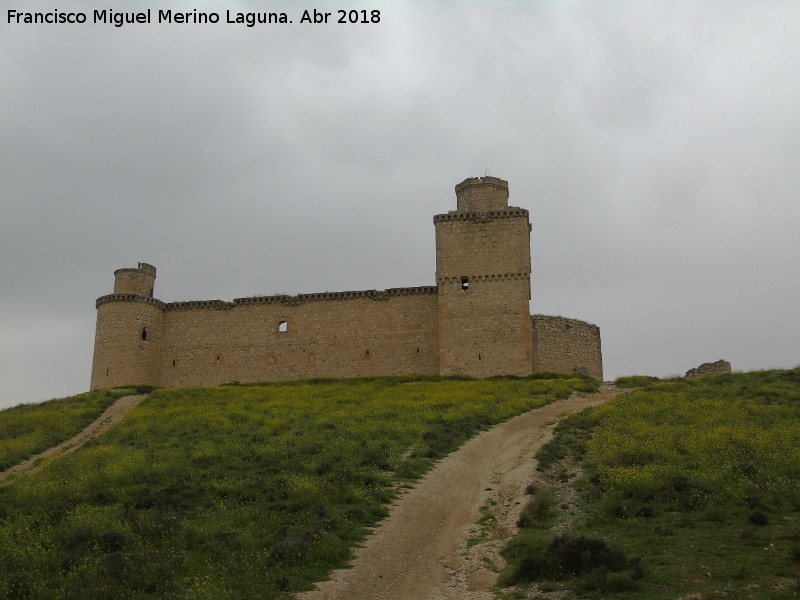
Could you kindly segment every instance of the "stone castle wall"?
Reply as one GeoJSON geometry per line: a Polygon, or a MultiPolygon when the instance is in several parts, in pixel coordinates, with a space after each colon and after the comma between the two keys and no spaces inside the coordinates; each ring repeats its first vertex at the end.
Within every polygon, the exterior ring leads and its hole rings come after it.
{"type": "Polygon", "coordinates": [[[717,361],[712,363],[704,363],[686,372],[685,377],[690,378],[706,376],[727,373],[731,373],[731,363],[723,359],[717,361]]]}
{"type": "Polygon", "coordinates": [[[175,386],[217,384],[234,381],[276,380],[315,377],[350,377],[415,373],[438,373],[438,332],[435,288],[413,288],[402,293],[349,293],[240,299],[229,306],[205,307],[171,305],[165,313],[165,343],[162,354],[161,385],[175,386]]]}
{"type": "Polygon", "coordinates": [[[578,320],[555,316],[533,315],[531,318],[534,361],[533,359],[533,372],[544,371],[565,372],[584,371],[593,378],[602,380],[602,358],[600,332],[597,326],[578,320]]]}
{"type": "Polygon", "coordinates": [[[464,374],[481,377],[504,374],[527,375],[536,370],[566,371],[582,368],[594,377],[602,379],[599,328],[578,320],[530,315],[530,226],[528,210],[508,206],[508,182],[492,177],[467,179],[456,187],[458,210],[434,217],[436,233],[436,285],[386,290],[240,298],[229,302],[219,300],[165,303],[153,297],[156,268],[146,263],[115,271],[114,293],[97,299],[97,325],[91,389],[133,384],[184,386],[316,377],[346,377],[411,374],[464,374]]]}
{"type": "Polygon", "coordinates": [[[129,297],[109,296],[98,298],[98,328],[94,369],[92,377],[92,389],[134,382],[156,382],[162,386],[215,385],[223,383],[318,377],[348,377],[418,373],[438,374],[438,320],[435,286],[389,290],[244,298],[232,302],[212,301],[165,303],[152,299],[147,302],[131,302],[129,297]],[[141,381],[143,371],[149,375],[147,381],[141,381]],[[147,329],[146,340],[140,333],[147,329]]]}
{"type": "Polygon", "coordinates": [[[529,277],[515,276],[500,279],[476,278],[469,281],[469,290],[462,290],[462,283],[456,279],[440,284],[439,305],[440,337],[449,341],[440,345],[440,370],[443,375],[464,374],[479,377],[486,377],[499,374],[526,375],[531,373],[531,347],[530,318],[527,300],[521,300],[530,288],[529,277]],[[494,310],[486,311],[486,301],[492,302],[494,310]]]}

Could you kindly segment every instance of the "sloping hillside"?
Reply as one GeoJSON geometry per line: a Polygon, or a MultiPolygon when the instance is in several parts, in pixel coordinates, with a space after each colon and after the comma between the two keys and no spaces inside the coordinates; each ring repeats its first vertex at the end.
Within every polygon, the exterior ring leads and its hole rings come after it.
{"type": "Polygon", "coordinates": [[[767,599],[796,599],[800,590],[800,369],[720,375],[706,378],[658,381],[651,378],[624,378],[617,385],[643,386],[629,394],[621,395],[600,408],[565,419],[557,428],[555,438],[538,454],[542,474],[531,486],[533,497],[520,522],[523,529],[504,551],[510,564],[500,579],[518,589],[506,597],[519,598],[605,597],[700,600],[716,598],[767,599]]]}
{"type": "Polygon", "coordinates": [[[571,394],[573,390],[596,390],[596,382],[582,378],[464,380],[410,377],[357,380],[289,382],[275,384],[156,390],[119,424],[72,455],[50,459],[36,472],[22,476],[0,489],[0,598],[281,598],[308,585],[348,558],[350,546],[383,516],[398,486],[411,481],[481,428],[571,394]]]}
{"type": "Polygon", "coordinates": [[[38,404],[24,404],[0,411],[0,473],[5,470],[38,453],[67,440],[88,425],[116,400],[134,390],[104,390],[61,399],[52,400],[38,404]]]}

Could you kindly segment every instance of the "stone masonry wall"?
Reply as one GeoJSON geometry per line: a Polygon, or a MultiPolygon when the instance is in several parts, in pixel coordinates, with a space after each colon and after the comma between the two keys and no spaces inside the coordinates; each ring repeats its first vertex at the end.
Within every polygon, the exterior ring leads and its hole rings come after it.
{"type": "MultiPolygon", "coordinates": [[[[479,213],[454,212],[435,216],[437,279],[439,291],[440,373],[445,374],[467,374],[479,377],[504,374],[527,375],[531,373],[530,290],[530,229],[527,210],[506,207],[502,210],[479,213]]],[[[506,202],[507,193],[500,189],[496,198],[487,193],[482,200],[501,206],[506,202]]],[[[463,191],[458,197],[460,207],[463,191]]],[[[492,183],[488,191],[496,189],[492,183]]]]}
{"type": "Polygon", "coordinates": [[[115,271],[114,293],[97,299],[97,324],[91,386],[93,390],[128,384],[183,386],[319,377],[346,377],[411,374],[466,374],[478,377],[507,374],[524,375],[543,370],[566,372],[581,369],[602,380],[599,328],[579,320],[530,314],[530,226],[528,210],[508,206],[508,183],[489,176],[468,179],[456,186],[457,210],[433,217],[436,234],[436,286],[367,291],[240,298],[229,302],[218,300],[166,303],[152,297],[156,268],[146,263],[115,271]]]}
{"type": "Polygon", "coordinates": [[[115,281],[114,294],[133,294],[152,298],[153,294],[154,281],[156,277],[156,268],[146,263],[139,263],[138,268],[126,268],[115,270],[115,281]]]}
{"type": "MultiPolygon", "coordinates": [[[[242,382],[317,377],[348,377],[418,373],[438,374],[438,325],[435,286],[397,290],[243,298],[232,302],[208,301],[163,304],[163,336],[137,340],[142,319],[134,319],[137,325],[127,332],[112,324],[110,334],[129,343],[127,348],[115,347],[95,358],[98,374],[92,378],[92,388],[134,383],[151,383],[163,386],[212,385],[236,381],[242,382]],[[137,353],[151,347],[158,362],[157,376],[151,368],[148,380],[133,372],[136,367],[123,368],[137,353]],[[112,376],[103,375],[110,366],[112,376]]],[[[105,306],[130,306],[124,302],[101,304],[98,308],[105,329],[109,329],[105,306]]],[[[104,345],[108,339],[104,334],[98,341],[104,345]]],[[[110,323],[123,323],[124,319],[112,319],[110,323]]]]}
{"type": "Polygon", "coordinates": [[[141,383],[157,385],[160,379],[161,351],[164,340],[164,303],[148,297],[133,295],[113,295],[104,298],[117,298],[113,301],[98,302],[95,344],[91,382],[91,389],[105,388],[134,383],[141,383]]]}
{"type": "Polygon", "coordinates": [[[501,210],[507,206],[509,193],[508,182],[491,176],[475,178],[469,178],[455,186],[457,198],[457,210],[461,212],[483,212],[501,210]]]}
{"type": "MultiPolygon", "coordinates": [[[[433,217],[436,228],[436,246],[437,284],[442,278],[451,277],[520,274],[530,274],[531,269],[530,254],[530,232],[528,211],[516,207],[487,213],[454,213],[433,217]]],[[[530,290],[525,293],[526,300],[530,300],[530,290]]]]}
{"type": "Polygon", "coordinates": [[[440,336],[448,341],[440,347],[440,371],[443,375],[466,374],[478,377],[506,374],[525,376],[530,374],[532,361],[531,350],[530,316],[526,294],[530,287],[529,278],[523,275],[515,277],[477,277],[470,280],[468,290],[463,290],[460,280],[452,279],[440,284],[439,305],[440,336]]]}
{"type": "Polygon", "coordinates": [[[685,375],[686,378],[698,377],[703,376],[713,375],[731,372],[731,363],[723,359],[722,359],[712,363],[704,363],[695,368],[689,370],[685,375]]]}
{"type": "Polygon", "coordinates": [[[532,322],[533,368],[534,372],[544,371],[567,372],[585,369],[591,377],[599,380],[603,378],[600,332],[597,326],[578,320],[554,316],[534,315],[530,318],[532,322]]]}

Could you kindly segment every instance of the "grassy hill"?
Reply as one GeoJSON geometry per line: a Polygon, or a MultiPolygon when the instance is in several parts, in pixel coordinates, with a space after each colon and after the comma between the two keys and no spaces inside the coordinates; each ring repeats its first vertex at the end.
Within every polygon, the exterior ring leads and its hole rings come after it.
{"type": "MultiPolygon", "coordinates": [[[[119,424],[74,454],[49,460],[40,469],[0,486],[0,599],[123,599],[168,598],[214,599],[281,598],[302,589],[348,559],[349,549],[383,516],[398,487],[420,476],[437,460],[482,428],[578,391],[594,391],[595,381],[554,376],[550,378],[464,380],[429,377],[380,378],[156,390],[119,424]]],[[[96,417],[121,391],[93,394],[0,412],[0,423],[15,423],[0,430],[0,454],[15,462],[66,438],[96,417]],[[20,443],[24,436],[40,441],[20,443]],[[46,437],[59,424],[57,434],[46,437]]]]}
{"type": "MultiPolygon", "coordinates": [[[[395,493],[480,429],[577,391],[594,391],[596,382],[571,378],[467,380],[401,377],[156,390],[122,422],[77,453],[47,461],[40,470],[0,485],[0,598],[72,599],[209,598],[285,598],[346,561],[350,549],[384,514],[395,493]]],[[[616,383],[632,390],[602,407],[565,419],[539,455],[541,475],[529,488],[532,497],[521,518],[522,531],[505,548],[508,566],[501,574],[504,598],[552,598],[565,597],[708,600],[720,598],[787,599],[800,595],[800,369],[724,375],[692,380],[621,379],[616,383]]],[[[112,390],[0,411],[0,454],[7,466],[75,434],[127,390],[112,390]]]]}
{"type": "Polygon", "coordinates": [[[32,456],[71,438],[91,423],[118,398],[134,390],[111,390],[94,392],[66,398],[53,400],[39,404],[24,404],[0,411],[0,472],[5,470],[32,456]]]}
{"type": "Polygon", "coordinates": [[[800,369],[723,375],[697,379],[658,380],[638,377],[620,379],[616,384],[636,388],[597,409],[567,418],[558,426],[553,440],[538,453],[543,477],[529,488],[534,496],[521,517],[521,533],[506,546],[505,555],[510,563],[501,581],[518,589],[506,592],[505,598],[561,598],[566,593],[569,597],[708,600],[720,598],[787,599],[800,597],[800,369]]]}

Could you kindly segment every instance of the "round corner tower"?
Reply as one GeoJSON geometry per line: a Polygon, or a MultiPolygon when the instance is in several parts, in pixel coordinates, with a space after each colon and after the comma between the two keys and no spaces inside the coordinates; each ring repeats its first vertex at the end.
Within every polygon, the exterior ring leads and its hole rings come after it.
{"type": "Polygon", "coordinates": [[[156,268],[148,263],[138,263],[138,268],[123,268],[115,271],[114,293],[96,299],[97,321],[91,381],[91,389],[108,388],[130,384],[158,385],[160,377],[160,362],[163,337],[163,320],[164,304],[153,297],[156,268]]]}
{"type": "Polygon", "coordinates": [[[139,262],[137,268],[125,268],[117,269],[114,273],[115,279],[114,294],[132,294],[147,297],[153,297],[154,289],[154,281],[156,277],[156,268],[149,264],[139,262]]]}
{"type": "Polygon", "coordinates": [[[467,179],[455,186],[458,210],[434,217],[436,232],[436,274],[439,302],[440,372],[444,374],[463,373],[479,377],[502,374],[529,375],[532,370],[532,353],[530,307],[530,226],[528,210],[508,206],[508,182],[489,176],[467,179]]]}

